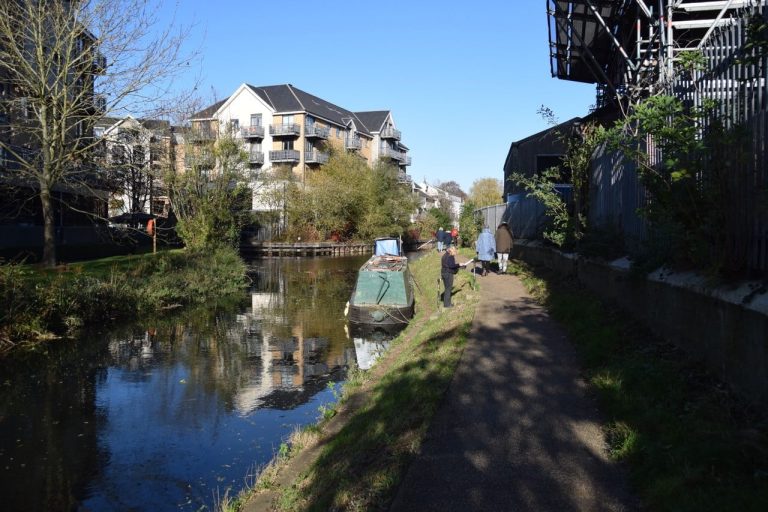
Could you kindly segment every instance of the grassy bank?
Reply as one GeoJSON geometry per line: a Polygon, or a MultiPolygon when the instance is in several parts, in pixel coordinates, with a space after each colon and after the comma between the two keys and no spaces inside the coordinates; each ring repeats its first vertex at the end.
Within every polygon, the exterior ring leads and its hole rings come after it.
{"type": "Polygon", "coordinates": [[[105,321],[132,318],[147,312],[206,302],[241,291],[245,283],[245,266],[234,249],[222,248],[203,253],[192,253],[182,250],[164,251],[157,254],[151,254],[117,257],[71,264],[53,269],[42,269],[29,266],[8,264],[0,265],[0,301],[2,305],[0,316],[0,352],[7,351],[19,345],[67,335],[82,327],[105,321]]]}
{"type": "Polygon", "coordinates": [[[430,422],[450,382],[466,341],[478,296],[472,289],[469,273],[460,271],[454,284],[454,308],[449,313],[437,307],[439,255],[431,253],[411,265],[416,284],[417,313],[406,330],[393,342],[385,356],[369,372],[354,372],[344,386],[335,405],[322,411],[319,423],[296,433],[290,441],[282,446],[275,461],[263,471],[251,490],[234,500],[223,499],[221,510],[257,510],[272,502],[280,510],[386,510],[409,461],[418,450],[430,422]]]}
{"type": "Polygon", "coordinates": [[[599,397],[603,410],[609,421],[605,429],[611,456],[628,464],[634,487],[649,511],[768,511],[768,425],[764,411],[754,411],[729,392],[725,386],[676,348],[654,337],[623,314],[608,307],[575,282],[565,282],[558,276],[517,263],[515,269],[529,289],[567,330],[580,351],[588,380],[599,397]]]}

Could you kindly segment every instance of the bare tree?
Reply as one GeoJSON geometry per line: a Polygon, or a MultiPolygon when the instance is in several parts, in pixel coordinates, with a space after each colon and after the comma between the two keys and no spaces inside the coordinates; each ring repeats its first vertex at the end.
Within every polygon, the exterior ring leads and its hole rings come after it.
{"type": "Polygon", "coordinates": [[[180,51],[186,32],[174,27],[157,27],[158,5],[153,0],[5,0],[0,3],[0,83],[5,94],[0,96],[0,115],[6,122],[7,129],[0,133],[0,145],[6,164],[5,181],[18,191],[22,188],[30,190],[30,197],[39,198],[43,221],[43,263],[53,265],[56,261],[53,194],[64,191],[72,197],[90,195],[100,189],[102,177],[93,163],[93,153],[98,142],[90,136],[92,126],[105,112],[122,113],[127,112],[146,117],[159,117],[168,99],[168,80],[187,68],[189,60],[181,58],[180,51]]]}
{"type": "Polygon", "coordinates": [[[467,194],[463,191],[460,185],[455,181],[451,180],[446,182],[438,182],[435,186],[440,189],[448,193],[458,197],[464,200],[467,198],[467,194]]]}

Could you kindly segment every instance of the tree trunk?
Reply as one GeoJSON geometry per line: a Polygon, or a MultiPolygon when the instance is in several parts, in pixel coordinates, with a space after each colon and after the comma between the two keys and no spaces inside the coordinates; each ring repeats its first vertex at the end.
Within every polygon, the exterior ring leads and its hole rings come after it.
{"type": "Polygon", "coordinates": [[[42,263],[47,267],[52,267],[56,265],[56,246],[53,203],[50,189],[46,186],[41,186],[40,197],[42,209],[44,230],[43,233],[43,250],[42,263]]]}

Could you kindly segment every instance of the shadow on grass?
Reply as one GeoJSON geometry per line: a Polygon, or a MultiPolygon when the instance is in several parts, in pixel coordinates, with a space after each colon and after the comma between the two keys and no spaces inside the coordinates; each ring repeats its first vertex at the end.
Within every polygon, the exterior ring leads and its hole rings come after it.
{"type": "Polygon", "coordinates": [[[768,511],[768,419],[764,411],[755,410],[731,393],[725,385],[676,347],[658,338],[617,310],[603,303],[576,282],[566,280],[545,270],[529,268],[523,271],[532,288],[543,290],[544,305],[566,329],[577,347],[589,381],[609,419],[605,431],[612,457],[628,462],[633,483],[646,507],[651,510],[688,511],[721,510],[768,511]]]}

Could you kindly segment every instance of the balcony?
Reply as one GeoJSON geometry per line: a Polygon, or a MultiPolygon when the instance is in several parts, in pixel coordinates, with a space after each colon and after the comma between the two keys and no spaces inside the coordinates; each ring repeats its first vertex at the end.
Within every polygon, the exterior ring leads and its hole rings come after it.
{"type": "Polygon", "coordinates": [[[264,153],[261,151],[250,151],[249,154],[249,160],[248,160],[250,164],[263,164],[264,162],[264,153]]]}
{"type": "Polygon", "coordinates": [[[388,147],[384,146],[380,148],[380,157],[385,158],[390,158],[399,162],[405,161],[406,157],[405,153],[388,147]]]}
{"type": "Polygon", "coordinates": [[[300,160],[300,152],[297,150],[280,150],[278,151],[269,151],[269,157],[270,161],[274,163],[298,163],[300,160]]]}
{"type": "Polygon", "coordinates": [[[321,152],[316,150],[310,151],[305,151],[305,162],[309,164],[323,164],[329,161],[329,157],[328,153],[321,152]]]}
{"type": "Polygon", "coordinates": [[[197,154],[185,154],[185,166],[188,168],[211,169],[215,166],[215,157],[209,152],[204,152],[197,154]]]}
{"type": "Polygon", "coordinates": [[[245,139],[250,139],[257,138],[261,139],[264,137],[265,131],[263,126],[246,126],[241,128],[241,137],[245,139]]]}
{"type": "Polygon", "coordinates": [[[305,125],[305,137],[310,138],[327,139],[330,133],[330,128],[314,125],[305,125]]]}
{"type": "Polygon", "coordinates": [[[105,95],[95,94],[93,97],[93,105],[96,113],[105,114],[107,107],[107,100],[105,95]]]}
{"type": "Polygon", "coordinates": [[[192,142],[207,142],[215,140],[215,131],[211,128],[193,128],[190,134],[190,138],[192,142]]]}
{"type": "Polygon", "coordinates": [[[411,157],[407,156],[404,156],[403,160],[401,161],[401,165],[406,166],[410,166],[412,165],[412,161],[411,157]]]}
{"type": "Polygon", "coordinates": [[[271,124],[269,130],[270,135],[275,136],[299,136],[301,132],[300,125],[296,124],[271,124]]]}
{"type": "Polygon", "coordinates": [[[345,149],[350,150],[360,150],[362,146],[362,140],[358,137],[347,137],[345,141],[345,149]]]}
{"type": "Polygon", "coordinates": [[[107,64],[107,60],[106,56],[99,52],[97,52],[93,60],[92,67],[94,74],[102,74],[106,72],[107,64]]]}
{"type": "Polygon", "coordinates": [[[406,184],[411,184],[412,180],[411,176],[404,172],[399,172],[397,178],[399,183],[406,184]]]}
{"type": "Polygon", "coordinates": [[[401,131],[397,130],[390,126],[381,131],[380,137],[383,139],[390,139],[401,140],[401,131]]]}

